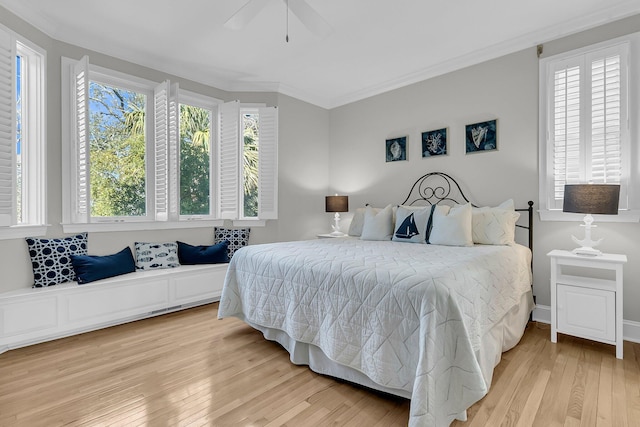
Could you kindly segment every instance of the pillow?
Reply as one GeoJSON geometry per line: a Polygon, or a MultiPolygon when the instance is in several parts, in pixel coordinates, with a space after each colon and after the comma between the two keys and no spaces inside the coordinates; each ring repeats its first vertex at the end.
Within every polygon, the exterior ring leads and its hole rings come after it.
{"type": "Polygon", "coordinates": [[[84,284],[98,280],[129,273],[137,271],[130,247],[126,246],[123,250],[115,254],[103,256],[83,255],[71,255],[71,260],[78,284],[84,284]]]}
{"type": "MultiPolygon", "coordinates": [[[[361,208],[357,208],[355,212],[352,220],[350,224],[349,229],[347,234],[351,236],[360,237],[362,233],[362,229],[364,224],[364,216],[366,209],[369,205],[365,206],[367,207],[361,208]]],[[[392,207],[393,214],[393,218],[392,223],[395,224],[395,217],[397,209],[397,205],[392,207]]],[[[380,212],[384,208],[372,208],[374,213],[380,212]]]]}
{"type": "Polygon", "coordinates": [[[180,264],[185,265],[208,264],[225,263],[229,263],[228,251],[229,241],[226,240],[219,243],[209,246],[204,245],[194,246],[178,241],[178,253],[180,264]]]}
{"type": "Polygon", "coordinates": [[[519,214],[513,219],[507,214],[503,212],[492,215],[498,211],[510,211],[515,213],[515,205],[513,199],[508,199],[500,204],[496,207],[481,207],[472,209],[472,225],[473,239],[474,243],[483,244],[514,244],[514,238],[509,235],[515,236],[515,222],[519,218],[519,214]],[[486,230],[487,225],[491,227],[491,230],[486,230]],[[513,226],[508,225],[513,221],[513,226]],[[510,231],[509,232],[509,228],[514,228],[510,231]]]}
{"type": "Polygon", "coordinates": [[[362,240],[390,240],[393,234],[393,210],[390,204],[383,209],[376,213],[372,207],[368,206],[365,209],[364,222],[361,237],[362,240]]]}
{"type": "Polygon", "coordinates": [[[396,213],[395,230],[392,239],[394,241],[414,243],[426,243],[426,237],[428,221],[431,214],[431,207],[421,207],[399,206],[396,213]]]}
{"type": "Polygon", "coordinates": [[[73,236],[61,238],[46,239],[40,238],[26,238],[32,265],[34,278],[34,283],[33,287],[44,287],[77,280],[76,279],[70,256],[71,254],[83,255],[87,255],[87,232],[73,236]]]}
{"type": "MultiPolygon", "coordinates": [[[[349,227],[348,235],[358,237],[360,237],[362,233],[362,229],[364,224],[364,216],[366,208],[357,208],[354,213],[354,215],[349,227]]],[[[373,208],[376,213],[381,210],[377,208],[373,208]]]]}
{"type": "Polygon", "coordinates": [[[452,208],[446,213],[439,209],[435,209],[433,217],[433,226],[429,238],[429,243],[434,244],[452,246],[473,246],[472,231],[472,208],[470,203],[463,205],[458,205],[452,208]]]}
{"type": "Polygon", "coordinates": [[[515,243],[515,225],[521,214],[512,210],[494,208],[472,213],[472,224],[473,242],[478,244],[497,245],[511,245],[515,243]]]}
{"type": "Polygon", "coordinates": [[[180,266],[177,250],[177,243],[175,242],[152,243],[144,242],[135,242],[136,262],[136,268],[140,270],[146,270],[172,268],[180,266]]]}
{"type": "Polygon", "coordinates": [[[250,234],[250,228],[236,229],[228,229],[220,227],[214,227],[214,243],[220,243],[226,240],[229,242],[228,247],[228,255],[230,261],[236,251],[241,248],[248,245],[250,234]]]}

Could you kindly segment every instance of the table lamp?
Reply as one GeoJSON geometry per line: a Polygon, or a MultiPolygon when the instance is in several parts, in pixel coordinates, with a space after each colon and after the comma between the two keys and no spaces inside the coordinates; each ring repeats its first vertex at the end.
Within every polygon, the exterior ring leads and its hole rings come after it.
{"type": "Polygon", "coordinates": [[[565,185],[564,190],[563,212],[582,213],[586,214],[581,225],[585,227],[585,237],[582,241],[573,236],[573,241],[582,246],[573,250],[573,254],[595,256],[603,254],[602,252],[593,248],[602,242],[602,238],[596,241],[591,240],[591,229],[597,226],[593,225],[594,219],[591,214],[597,214],[616,215],[618,212],[620,185],[602,184],[575,184],[573,185],[565,185]]]}
{"type": "Polygon", "coordinates": [[[335,212],[334,219],[335,224],[332,225],[333,231],[329,234],[332,236],[338,237],[346,235],[342,231],[341,233],[339,224],[340,220],[340,212],[348,212],[348,196],[341,196],[337,195],[331,196],[325,196],[325,212],[335,212]]]}

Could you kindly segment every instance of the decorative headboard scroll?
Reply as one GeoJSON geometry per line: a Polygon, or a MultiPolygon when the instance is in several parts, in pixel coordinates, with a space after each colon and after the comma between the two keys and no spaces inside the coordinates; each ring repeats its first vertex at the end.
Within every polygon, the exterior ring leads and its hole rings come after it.
{"type": "Polygon", "coordinates": [[[413,185],[409,193],[401,205],[411,205],[423,201],[431,205],[436,205],[442,202],[450,202],[460,204],[470,202],[461,189],[458,183],[450,176],[444,173],[438,172],[431,172],[420,177],[413,185]]]}

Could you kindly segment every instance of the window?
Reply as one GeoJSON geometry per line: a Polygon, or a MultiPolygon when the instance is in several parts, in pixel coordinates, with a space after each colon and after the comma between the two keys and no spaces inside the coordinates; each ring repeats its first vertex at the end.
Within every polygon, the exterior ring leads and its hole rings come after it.
{"type": "Polygon", "coordinates": [[[87,57],[78,62],[63,58],[63,110],[69,112],[68,126],[63,126],[64,151],[63,179],[64,183],[63,224],[66,232],[124,229],[149,229],[194,226],[193,220],[201,220],[201,226],[220,225],[224,219],[256,221],[275,218],[277,202],[275,198],[277,118],[276,108],[252,107],[247,111],[237,102],[222,104],[216,99],[180,89],[177,83],[163,82],[159,84],[95,66],[90,66],[87,57]],[[242,188],[249,188],[248,192],[238,192],[242,188]]]}
{"type": "Polygon", "coordinates": [[[0,238],[14,238],[45,234],[46,229],[45,146],[44,138],[45,120],[44,110],[45,102],[45,53],[40,48],[8,31],[0,28],[0,108],[0,238]]]}
{"type": "Polygon", "coordinates": [[[214,207],[214,197],[212,173],[213,150],[212,144],[215,140],[215,120],[216,104],[212,103],[210,98],[200,96],[196,94],[184,91],[179,91],[179,166],[180,216],[186,218],[213,217],[214,207]]]}
{"type": "Polygon", "coordinates": [[[147,181],[146,174],[146,139],[145,124],[147,97],[145,93],[119,86],[97,76],[89,81],[89,166],[90,216],[94,218],[147,217],[146,190],[147,181]]]}
{"type": "Polygon", "coordinates": [[[219,145],[218,168],[219,203],[218,217],[238,220],[267,219],[277,219],[277,141],[278,117],[276,108],[243,106],[237,101],[224,104],[219,107],[219,145]]]}
{"type": "Polygon", "coordinates": [[[557,220],[570,219],[561,215],[565,184],[588,183],[621,184],[620,209],[623,216],[612,220],[628,220],[635,217],[632,210],[637,208],[637,179],[633,179],[637,174],[630,161],[637,149],[631,145],[631,133],[637,125],[629,126],[637,121],[637,96],[631,96],[628,73],[640,71],[636,63],[637,37],[617,40],[543,59],[540,63],[540,191],[541,218],[557,220]]]}

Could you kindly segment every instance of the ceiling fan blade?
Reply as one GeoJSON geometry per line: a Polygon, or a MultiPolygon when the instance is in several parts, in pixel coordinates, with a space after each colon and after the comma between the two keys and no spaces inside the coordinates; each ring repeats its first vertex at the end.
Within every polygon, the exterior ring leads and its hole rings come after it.
{"type": "Polygon", "coordinates": [[[321,37],[326,37],[333,31],[332,27],[304,0],[282,0],[289,5],[288,6],[292,13],[297,16],[300,21],[313,33],[321,37]]]}
{"type": "Polygon", "coordinates": [[[261,12],[270,0],[249,0],[245,5],[236,12],[225,22],[224,27],[235,30],[238,30],[243,28],[261,12]]]}

